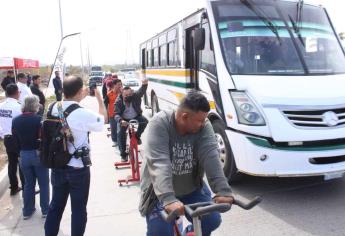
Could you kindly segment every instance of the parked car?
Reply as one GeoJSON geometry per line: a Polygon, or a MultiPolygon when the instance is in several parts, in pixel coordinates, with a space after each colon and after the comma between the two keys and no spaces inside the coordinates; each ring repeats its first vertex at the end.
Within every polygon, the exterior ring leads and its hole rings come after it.
{"type": "Polygon", "coordinates": [[[101,85],[103,81],[104,75],[105,75],[104,72],[100,71],[92,71],[90,74],[89,80],[90,84],[91,82],[95,82],[96,84],[101,85]]]}
{"type": "Polygon", "coordinates": [[[134,90],[138,90],[139,89],[141,85],[141,81],[137,78],[135,74],[124,74],[122,78],[121,79],[123,86],[126,87],[126,86],[130,87],[134,90]]]}

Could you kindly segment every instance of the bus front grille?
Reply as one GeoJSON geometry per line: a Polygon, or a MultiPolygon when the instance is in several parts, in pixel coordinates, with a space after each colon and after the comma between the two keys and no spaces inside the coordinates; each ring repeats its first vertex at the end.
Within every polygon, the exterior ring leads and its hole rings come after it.
{"type": "Polygon", "coordinates": [[[294,125],[300,127],[308,127],[312,128],[333,127],[341,126],[345,124],[345,107],[343,108],[332,109],[312,110],[284,110],[282,111],[285,117],[294,125]]]}

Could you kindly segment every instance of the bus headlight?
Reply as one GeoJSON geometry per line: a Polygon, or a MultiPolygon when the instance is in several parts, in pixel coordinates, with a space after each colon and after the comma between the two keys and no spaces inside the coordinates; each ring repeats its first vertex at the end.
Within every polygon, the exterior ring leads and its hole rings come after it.
{"type": "Polygon", "coordinates": [[[230,92],[232,99],[234,103],[238,118],[239,122],[239,123],[247,125],[265,125],[265,122],[263,117],[260,112],[255,105],[251,100],[244,92],[235,91],[231,92],[230,92]]]}

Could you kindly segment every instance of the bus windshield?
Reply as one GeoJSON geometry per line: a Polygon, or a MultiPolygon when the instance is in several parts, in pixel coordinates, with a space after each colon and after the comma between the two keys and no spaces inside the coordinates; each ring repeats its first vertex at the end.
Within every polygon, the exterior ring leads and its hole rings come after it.
{"type": "Polygon", "coordinates": [[[223,56],[229,71],[233,74],[276,75],[326,74],[345,73],[345,60],[344,53],[332,27],[325,11],[322,7],[318,7],[296,2],[283,1],[279,2],[269,1],[245,1],[233,0],[224,2],[213,2],[213,9],[215,13],[216,24],[220,40],[223,56]]]}

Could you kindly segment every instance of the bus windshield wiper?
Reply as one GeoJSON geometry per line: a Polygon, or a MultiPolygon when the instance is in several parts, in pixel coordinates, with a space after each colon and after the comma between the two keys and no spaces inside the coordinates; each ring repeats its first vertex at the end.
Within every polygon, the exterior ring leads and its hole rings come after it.
{"type": "Polygon", "coordinates": [[[295,33],[303,46],[304,48],[305,46],[300,30],[300,28],[290,15],[289,14],[289,18],[295,33]]]}
{"type": "Polygon", "coordinates": [[[281,39],[278,32],[278,28],[270,19],[265,13],[262,9],[257,6],[250,0],[240,0],[243,4],[256,14],[265,24],[275,35],[280,43],[281,43],[281,39]]]}
{"type": "Polygon", "coordinates": [[[297,12],[296,21],[298,22],[295,22],[291,16],[290,14],[289,17],[289,18],[295,33],[303,46],[304,47],[305,47],[305,43],[304,42],[300,31],[302,22],[302,15],[303,3],[304,5],[303,0],[299,0],[299,2],[297,4],[297,12]]]}
{"type": "Polygon", "coordinates": [[[297,4],[297,9],[296,26],[298,30],[299,32],[301,27],[302,21],[302,13],[304,2],[303,0],[299,0],[299,2],[297,4]]]}

